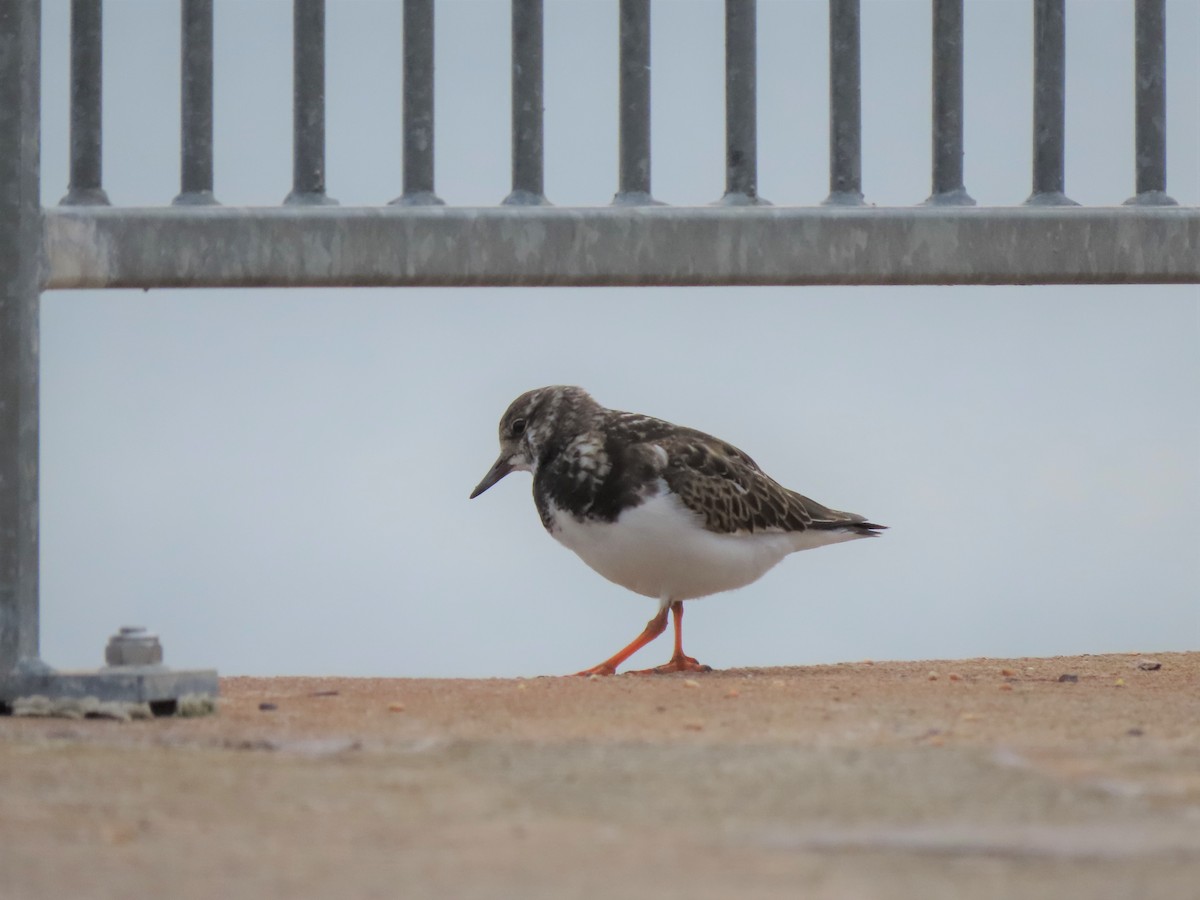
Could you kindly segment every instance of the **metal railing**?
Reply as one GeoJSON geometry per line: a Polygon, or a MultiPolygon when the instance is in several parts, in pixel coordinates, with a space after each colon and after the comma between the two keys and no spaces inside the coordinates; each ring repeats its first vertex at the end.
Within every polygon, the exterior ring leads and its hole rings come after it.
{"type": "Polygon", "coordinates": [[[211,206],[205,210],[107,208],[100,176],[100,4],[95,0],[72,0],[71,186],[63,204],[44,215],[47,288],[283,285],[894,284],[1176,282],[1200,281],[1197,210],[1176,207],[1166,191],[1165,0],[1134,0],[1136,28],[1136,195],[1127,202],[1137,209],[1079,208],[1065,195],[1065,0],[1030,0],[1034,37],[1032,190],[1024,206],[957,211],[975,205],[964,182],[963,71],[963,0],[932,0],[932,193],[920,207],[873,208],[863,201],[859,0],[829,0],[830,113],[829,194],[818,207],[773,207],[760,197],[757,174],[756,3],[752,0],[725,1],[725,192],[711,207],[671,207],[655,202],[651,189],[650,0],[615,0],[619,31],[620,115],[617,189],[610,209],[553,208],[544,192],[543,0],[512,0],[512,191],[495,207],[444,207],[434,187],[433,1],[404,2],[403,194],[384,207],[339,208],[325,191],[325,5],[323,0],[294,0],[293,186],[281,209],[216,206],[213,197],[212,128],[213,0],[182,0],[182,151],[180,192],[173,206],[211,206]]]}
{"type": "Polygon", "coordinates": [[[1033,160],[1030,195],[1022,206],[976,207],[963,180],[963,0],[932,0],[932,164],[930,197],[918,206],[877,208],[863,203],[859,0],[829,0],[829,195],[813,207],[774,207],[760,197],[757,170],[756,6],[754,0],[725,0],[725,193],[706,207],[671,207],[653,200],[651,174],[650,0],[619,0],[619,148],[616,192],[609,207],[563,208],[550,206],[544,194],[543,0],[512,0],[512,181],[509,195],[494,207],[445,207],[434,189],[434,0],[403,0],[403,193],[386,205],[346,208],[327,196],[325,173],[325,6],[323,0],[294,0],[293,188],[279,208],[223,206],[213,194],[213,0],[181,0],[181,149],[179,193],[168,207],[111,207],[101,179],[101,0],[72,0],[71,26],[70,182],[60,206],[43,209],[39,193],[40,0],[3,0],[0,14],[0,704],[30,690],[106,692],[124,698],[133,689],[116,679],[70,682],[38,662],[38,311],[41,290],[63,288],[213,286],[447,285],[930,284],[1200,282],[1200,208],[1177,206],[1166,192],[1165,0],[1135,0],[1136,195],[1120,207],[1079,207],[1065,195],[1064,0],[1030,0],[1034,33],[1033,160]]]}

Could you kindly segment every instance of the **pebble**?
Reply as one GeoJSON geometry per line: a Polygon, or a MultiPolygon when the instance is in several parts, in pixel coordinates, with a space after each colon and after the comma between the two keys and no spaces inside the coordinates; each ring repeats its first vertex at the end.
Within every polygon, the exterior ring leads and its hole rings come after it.
{"type": "Polygon", "coordinates": [[[263,702],[258,705],[258,709],[261,711],[273,711],[278,708],[276,704],[268,702],[263,702]]]}
{"type": "Polygon", "coordinates": [[[1137,667],[1139,670],[1146,671],[1159,671],[1162,667],[1162,663],[1154,660],[1144,659],[1138,662],[1137,667]]]}
{"type": "Polygon", "coordinates": [[[1065,673],[1059,676],[1057,680],[1060,683],[1076,683],[1080,680],[1078,674],[1065,673]]]}
{"type": "Polygon", "coordinates": [[[393,703],[388,706],[388,710],[391,712],[404,712],[406,708],[405,704],[401,703],[393,703]]]}

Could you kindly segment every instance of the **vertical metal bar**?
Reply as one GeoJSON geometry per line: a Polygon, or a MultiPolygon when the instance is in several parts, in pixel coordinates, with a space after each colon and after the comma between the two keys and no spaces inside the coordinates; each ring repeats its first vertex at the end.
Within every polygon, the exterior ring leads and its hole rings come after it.
{"type": "Polygon", "coordinates": [[[863,201],[861,182],[861,84],[860,61],[860,0],[829,0],[830,63],[830,194],[824,203],[828,205],[861,205],[863,201]]]}
{"type": "Polygon", "coordinates": [[[0,4],[0,679],[19,664],[36,665],[39,637],[38,582],[38,339],[41,280],[40,135],[40,0],[3,0],[0,4]]]}
{"type": "Polygon", "coordinates": [[[1065,150],[1065,0],[1034,0],[1034,107],[1033,130],[1033,190],[1027,203],[1033,205],[1077,205],[1065,196],[1064,154],[1065,150]]]}
{"type": "Polygon", "coordinates": [[[443,205],[434,190],[434,0],[403,0],[403,194],[391,203],[399,205],[443,205]]]}
{"type": "Polygon", "coordinates": [[[757,192],[756,85],[756,0],[725,0],[726,164],[726,190],[720,203],[734,205],[757,204],[763,202],[757,192]]]}
{"type": "Polygon", "coordinates": [[[181,0],[181,192],[172,202],[177,205],[206,205],[216,203],[213,191],[213,0],[181,0]]]}
{"type": "Polygon", "coordinates": [[[543,65],[543,0],[512,0],[511,12],[512,16],[512,190],[502,203],[509,205],[540,205],[548,203],[544,194],[543,65]]]}
{"type": "Polygon", "coordinates": [[[1165,0],[1135,0],[1135,100],[1136,132],[1135,141],[1136,195],[1126,203],[1144,205],[1172,205],[1176,203],[1166,192],[1166,87],[1165,0]]]}
{"type": "Polygon", "coordinates": [[[72,0],[71,9],[70,63],[71,73],[70,102],[70,176],[68,192],[60,202],[64,205],[107,205],[109,201],[101,185],[102,135],[102,0],[72,0]]]}
{"type": "Polygon", "coordinates": [[[618,205],[646,205],[655,203],[651,194],[650,19],[650,0],[619,0],[619,83],[620,89],[619,186],[613,202],[618,205]]]}
{"type": "Polygon", "coordinates": [[[293,0],[294,28],[293,81],[293,189],[285,199],[285,204],[318,205],[331,204],[337,202],[326,195],[325,172],[325,0],[293,0]]]}
{"type": "Polygon", "coordinates": [[[933,157],[932,172],[933,190],[926,203],[936,205],[974,205],[975,201],[965,191],[963,173],[963,0],[933,0],[932,8],[933,42],[933,125],[932,129],[933,157]]]}

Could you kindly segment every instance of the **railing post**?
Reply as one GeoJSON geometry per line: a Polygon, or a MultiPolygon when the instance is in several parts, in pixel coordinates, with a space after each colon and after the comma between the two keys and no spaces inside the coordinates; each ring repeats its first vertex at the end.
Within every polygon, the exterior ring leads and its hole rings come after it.
{"type": "Polygon", "coordinates": [[[548,202],[544,195],[544,156],[543,33],[543,0],[511,0],[512,29],[511,48],[512,87],[511,92],[512,120],[512,191],[502,202],[506,205],[543,205],[548,202]]]}
{"type": "Polygon", "coordinates": [[[824,205],[861,205],[863,201],[861,178],[861,83],[860,60],[860,0],[829,0],[830,132],[830,193],[824,205]]]}
{"type": "Polygon", "coordinates": [[[726,205],[754,205],[767,202],[758,196],[757,173],[757,133],[756,124],[757,102],[756,69],[756,0],[725,0],[725,91],[726,123],[726,192],[719,202],[726,205]]]}
{"type": "Polygon", "coordinates": [[[974,205],[975,201],[967,194],[963,178],[964,132],[963,113],[963,0],[933,0],[932,9],[933,38],[932,43],[933,63],[932,194],[925,202],[930,205],[974,205]]]}
{"type": "Polygon", "coordinates": [[[1026,202],[1031,205],[1078,205],[1065,196],[1065,0],[1034,0],[1034,104],[1033,127],[1033,192],[1026,202]]]}
{"type": "Polygon", "coordinates": [[[176,205],[208,205],[217,203],[213,191],[213,0],[181,0],[181,193],[172,201],[176,205]]]}
{"type": "Polygon", "coordinates": [[[60,202],[64,205],[107,205],[109,201],[102,184],[102,0],[72,0],[71,9],[70,50],[71,85],[70,90],[70,176],[68,192],[60,202]]]}
{"type": "Polygon", "coordinates": [[[650,37],[650,0],[619,0],[619,187],[613,201],[614,205],[656,205],[651,193],[651,106],[650,37]]]}
{"type": "Polygon", "coordinates": [[[41,279],[40,134],[40,0],[3,0],[0,4],[0,274],[0,679],[21,664],[36,665],[39,649],[38,562],[38,473],[39,375],[38,346],[41,279]]]}
{"type": "Polygon", "coordinates": [[[325,0],[293,0],[294,40],[293,55],[293,189],[285,199],[285,204],[310,205],[336,204],[335,200],[327,196],[325,178],[325,0]]]}
{"type": "Polygon", "coordinates": [[[1135,137],[1136,195],[1125,203],[1140,205],[1176,205],[1176,201],[1166,193],[1166,87],[1165,0],[1135,0],[1135,137]]]}
{"type": "Polygon", "coordinates": [[[390,203],[394,205],[444,205],[434,190],[434,33],[435,21],[433,0],[404,0],[403,15],[403,194],[390,203]]]}

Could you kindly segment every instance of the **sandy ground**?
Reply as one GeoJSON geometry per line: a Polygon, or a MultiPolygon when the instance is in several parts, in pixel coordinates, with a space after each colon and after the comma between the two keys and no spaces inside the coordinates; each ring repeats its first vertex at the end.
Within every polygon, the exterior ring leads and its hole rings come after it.
{"type": "Polygon", "coordinates": [[[0,898],[583,898],[1021,898],[1153,900],[1200,897],[1200,652],[1035,659],[853,664],[674,676],[508,680],[224,678],[218,716],[131,723],[0,718],[0,898]]]}

